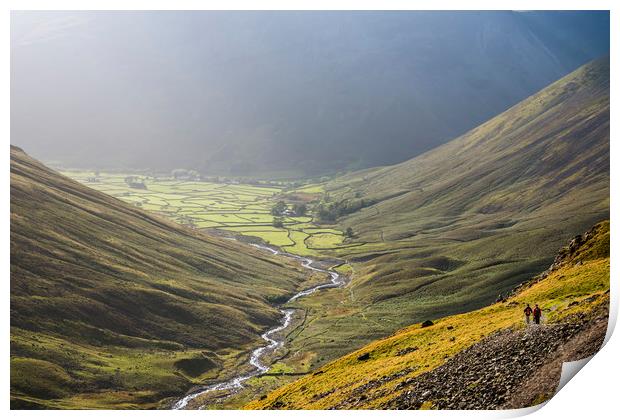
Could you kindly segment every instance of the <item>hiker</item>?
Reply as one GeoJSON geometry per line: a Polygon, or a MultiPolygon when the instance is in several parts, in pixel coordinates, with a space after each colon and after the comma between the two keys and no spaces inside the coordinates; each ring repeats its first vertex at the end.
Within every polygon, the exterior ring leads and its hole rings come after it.
{"type": "Polygon", "coordinates": [[[526,324],[530,324],[530,317],[533,311],[529,304],[527,304],[526,309],[525,307],[524,312],[526,320],[526,324]]]}
{"type": "Polygon", "coordinates": [[[539,308],[538,304],[536,304],[534,309],[533,310],[533,315],[535,324],[540,324],[541,313],[541,309],[539,308]]]}

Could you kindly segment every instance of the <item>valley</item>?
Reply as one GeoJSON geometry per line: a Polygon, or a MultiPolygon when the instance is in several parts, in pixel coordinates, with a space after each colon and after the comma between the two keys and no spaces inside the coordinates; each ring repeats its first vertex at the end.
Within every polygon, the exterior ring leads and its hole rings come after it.
{"type": "MultiPolygon", "coordinates": [[[[309,205],[318,201],[323,194],[321,185],[308,185],[289,191],[277,186],[260,187],[247,184],[178,180],[162,177],[145,177],[134,174],[63,170],[62,174],[78,181],[89,187],[115,197],[138,209],[158,214],[195,230],[203,230],[226,239],[237,239],[251,244],[264,252],[284,255],[286,259],[301,260],[305,269],[317,273],[325,273],[329,268],[332,279],[346,278],[352,274],[352,267],[344,260],[336,258],[328,251],[340,248],[364,246],[349,239],[345,241],[344,234],[333,225],[315,223],[311,212],[305,216],[285,216],[282,228],[273,227],[271,209],[281,198],[300,197],[309,205]],[[130,188],[127,184],[126,177],[142,180],[147,189],[130,188]],[[323,260],[312,264],[308,257],[323,260]]],[[[267,392],[289,382],[299,375],[324,361],[329,356],[303,350],[303,343],[291,347],[293,338],[301,333],[313,323],[307,321],[308,315],[314,313],[310,305],[321,305],[325,299],[331,300],[335,296],[348,296],[348,291],[324,288],[333,283],[329,282],[298,293],[285,301],[274,300],[273,304],[292,312],[289,319],[290,327],[277,335],[282,335],[273,355],[268,355],[263,362],[274,361],[268,372],[254,371],[259,360],[250,364],[251,368],[244,366],[245,354],[240,354],[236,365],[222,374],[223,383],[216,378],[203,377],[209,385],[206,393],[193,397],[177,408],[211,407],[236,408],[248,402],[258,393],[267,392]],[[229,377],[238,373],[241,381],[229,377]],[[320,296],[310,296],[318,291],[320,296]]],[[[355,306],[347,301],[347,306],[355,306]]]]}
{"type": "Polygon", "coordinates": [[[610,10],[139,10],[10,10],[10,409],[15,410],[328,410],[512,409],[535,406],[553,397],[564,363],[596,354],[607,334],[610,309],[610,138],[610,10]]]}
{"type": "Polygon", "coordinates": [[[200,403],[207,408],[237,408],[268,392],[397,330],[422,321],[477,310],[510,293],[518,285],[548,268],[558,248],[573,235],[609,217],[609,95],[609,61],[605,57],[581,68],[481,126],[435,150],[398,165],[359,171],[318,184],[292,186],[275,182],[264,185],[186,180],[131,174],[64,171],[67,176],[143,210],[151,211],[197,230],[279,248],[282,252],[330,261],[336,271],[351,278],[346,288],[330,289],[285,306],[296,310],[293,325],[269,372],[246,379],[244,389],[222,390],[200,403]],[[271,209],[281,201],[287,205],[286,215],[274,216],[271,209]],[[308,208],[302,216],[289,211],[301,202],[308,208]],[[140,180],[144,188],[128,187],[127,176],[140,180]],[[274,226],[276,218],[281,220],[281,226],[274,226]]]}
{"type": "MultiPolygon", "coordinates": [[[[421,407],[426,402],[404,396],[396,402],[385,390],[399,377],[417,384],[420,373],[435,379],[442,372],[443,360],[457,355],[494,334],[515,327],[516,304],[496,305],[523,283],[548,269],[557,250],[570,238],[609,217],[609,59],[603,58],[588,64],[471,131],[427,153],[400,164],[348,173],[322,182],[276,180],[245,183],[234,180],[208,180],[129,171],[125,173],[88,170],[53,171],[15,147],[11,147],[11,405],[16,408],[304,408],[421,407]],[[350,364],[350,358],[372,353],[396,331],[412,332],[417,349],[438,337],[418,339],[417,324],[425,321],[458,323],[464,339],[432,351],[383,366],[350,364]],[[362,402],[348,394],[355,386],[374,390],[362,402]],[[366,365],[383,375],[368,386],[358,375],[369,375],[366,365]],[[330,381],[314,381],[326,368],[334,371],[330,381]],[[486,325],[482,335],[473,334],[472,325],[486,325]],[[498,315],[497,322],[489,322],[488,312],[498,315]]],[[[559,320],[574,313],[569,297],[597,301],[595,309],[582,302],[584,311],[594,313],[603,306],[608,259],[598,251],[595,261],[557,276],[588,278],[582,289],[545,289],[537,284],[527,292],[550,308],[563,307],[559,320]],[[551,298],[555,292],[564,293],[560,303],[551,298]]],[[[578,339],[562,329],[550,333],[567,340],[578,339]]],[[[597,238],[604,244],[607,225],[598,225],[597,238]]],[[[557,348],[546,348],[551,358],[557,348]]]]}
{"type": "Polygon", "coordinates": [[[311,275],[293,261],[268,254],[251,246],[198,232],[86,187],[46,167],[16,147],[11,147],[11,406],[16,408],[158,408],[204,381],[222,379],[243,366],[249,354],[262,340],[260,335],[280,321],[281,313],[275,306],[298,292],[327,281],[322,273],[311,275]]]}

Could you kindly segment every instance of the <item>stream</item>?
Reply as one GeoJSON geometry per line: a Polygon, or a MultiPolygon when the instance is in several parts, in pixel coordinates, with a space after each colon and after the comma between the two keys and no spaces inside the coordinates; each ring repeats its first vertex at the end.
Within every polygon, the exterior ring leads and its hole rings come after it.
{"type": "MultiPolygon", "coordinates": [[[[196,398],[213,391],[233,390],[242,388],[245,381],[269,371],[270,367],[262,361],[265,355],[274,354],[284,343],[284,338],[278,340],[275,336],[290,325],[295,309],[281,309],[283,317],[279,325],[260,335],[267,344],[256,348],[252,351],[249,362],[253,369],[250,373],[237,376],[227,381],[218,383],[205,387],[187,395],[175,403],[172,408],[178,410],[186,408],[189,403],[196,398]]],[[[303,257],[288,253],[282,252],[274,248],[267,246],[255,244],[251,244],[252,246],[272,253],[275,255],[281,255],[301,261],[301,265],[305,268],[314,271],[329,274],[330,278],[330,282],[321,284],[297,293],[288,300],[285,305],[294,301],[301,297],[310,295],[321,289],[328,288],[339,287],[343,286],[345,282],[337,272],[311,266],[315,261],[309,258],[303,257]]]]}

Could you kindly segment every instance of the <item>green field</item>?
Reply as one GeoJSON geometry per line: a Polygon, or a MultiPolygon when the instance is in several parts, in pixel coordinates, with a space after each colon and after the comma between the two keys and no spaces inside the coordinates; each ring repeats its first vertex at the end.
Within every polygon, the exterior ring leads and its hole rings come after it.
{"type": "MultiPolygon", "coordinates": [[[[270,213],[271,208],[283,191],[282,187],[247,185],[249,184],[203,182],[168,178],[143,176],[126,173],[100,173],[66,170],[61,173],[92,188],[130,203],[145,210],[158,213],[179,223],[202,229],[213,228],[259,238],[266,243],[280,247],[289,252],[306,256],[316,256],[341,247],[344,239],[342,231],[330,226],[317,226],[311,216],[294,217],[288,216],[284,218],[282,229],[272,226],[274,217],[270,213]],[[146,184],[146,189],[131,188],[125,181],[126,176],[137,176],[146,184]]],[[[320,194],[323,190],[321,185],[309,185],[294,191],[303,195],[320,194]]]]}

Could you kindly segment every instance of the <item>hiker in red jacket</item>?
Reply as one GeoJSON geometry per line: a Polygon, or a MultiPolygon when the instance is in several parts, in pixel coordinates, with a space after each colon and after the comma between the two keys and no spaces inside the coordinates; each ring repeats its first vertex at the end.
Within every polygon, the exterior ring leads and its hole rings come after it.
{"type": "Polygon", "coordinates": [[[541,313],[541,309],[539,308],[538,304],[536,304],[534,309],[533,310],[533,315],[535,324],[540,324],[541,313]]]}
{"type": "Polygon", "coordinates": [[[524,312],[526,320],[526,324],[530,324],[530,317],[533,311],[529,304],[527,304],[526,309],[525,307],[524,312]]]}

